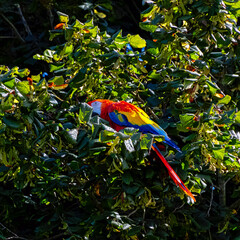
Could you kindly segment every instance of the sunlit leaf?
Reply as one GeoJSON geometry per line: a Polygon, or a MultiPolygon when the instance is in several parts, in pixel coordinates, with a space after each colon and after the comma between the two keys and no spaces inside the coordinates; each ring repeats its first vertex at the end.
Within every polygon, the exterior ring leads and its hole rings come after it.
{"type": "Polygon", "coordinates": [[[20,93],[24,95],[28,95],[30,93],[31,89],[29,84],[28,81],[22,81],[24,82],[19,82],[16,84],[16,88],[18,89],[20,93]]]}
{"type": "Polygon", "coordinates": [[[158,26],[154,25],[144,22],[140,22],[139,24],[140,28],[146,31],[153,32],[158,28],[156,27],[158,26]]]}
{"type": "Polygon", "coordinates": [[[64,84],[64,80],[63,76],[56,76],[50,79],[49,80],[48,82],[50,83],[54,83],[56,85],[60,85],[64,84]]]}
{"type": "Polygon", "coordinates": [[[218,104],[228,104],[231,100],[231,96],[227,95],[226,96],[218,101],[218,104]]]}
{"type": "Polygon", "coordinates": [[[59,17],[59,21],[62,23],[68,23],[69,19],[69,16],[67,14],[57,11],[58,17],[59,17]]]}
{"type": "Polygon", "coordinates": [[[240,123],[240,111],[238,111],[235,115],[235,119],[236,123],[240,123]]]}
{"type": "Polygon", "coordinates": [[[100,18],[105,18],[106,16],[107,15],[102,12],[99,12],[95,9],[94,8],[94,13],[100,18]]]}
{"type": "Polygon", "coordinates": [[[223,147],[222,149],[214,150],[213,149],[213,153],[215,157],[216,158],[220,160],[223,160],[224,158],[225,153],[225,149],[223,147]]]}
{"type": "Polygon", "coordinates": [[[86,103],[81,103],[80,106],[79,114],[78,116],[80,123],[90,122],[89,121],[93,110],[91,106],[86,103]]]}
{"type": "Polygon", "coordinates": [[[138,35],[130,35],[132,36],[128,36],[129,41],[130,45],[134,48],[144,48],[146,45],[146,41],[138,35]]]}

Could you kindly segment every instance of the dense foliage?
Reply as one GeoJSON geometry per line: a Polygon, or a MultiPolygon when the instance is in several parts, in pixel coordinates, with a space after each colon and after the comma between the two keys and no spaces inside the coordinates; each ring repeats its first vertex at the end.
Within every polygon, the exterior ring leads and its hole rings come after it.
{"type": "Polygon", "coordinates": [[[29,69],[9,68],[5,66],[0,66],[0,92],[1,96],[0,123],[0,200],[1,210],[0,235],[2,239],[14,238],[19,239],[146,239],[150,240],[165,239],[239,239],[240,232],[239,201],[240,135],[239,131],[240,117],[239,73],[240,41],[237,19],[240,15],[239,2],[212,0],[186,0],[172,1],[158,0],[149,4],[141,14],[140,28],[148,33],[144,37],[137,34],[122,34],[121,30],[112,34],[103,22],[107,22],[106,15],[112,5],[107,1],[103,1],[101,8],[86,3],[81,6],[90,11],[85,22],[71,18],[66,14],[58,12],[60,23],[50,33],[50,40],[57,44],[35,55],[34,59],[48,64],[48,74],[43,70],[38,74],[32,74],[29,69]],[[149,150],[153,139],[151,134],[143,135],[131,128],[117,132],[110,128],[107,122],[91,114],[93,109],[85,103],[96,98],[103,98],[129,101],[141,107],[178,143],[184,153],[177,153],[169,147],[162,151],[166,158],[196,197],[197,202],[193,204],[175,185],[169,177],[164,167],[149,150]]]}

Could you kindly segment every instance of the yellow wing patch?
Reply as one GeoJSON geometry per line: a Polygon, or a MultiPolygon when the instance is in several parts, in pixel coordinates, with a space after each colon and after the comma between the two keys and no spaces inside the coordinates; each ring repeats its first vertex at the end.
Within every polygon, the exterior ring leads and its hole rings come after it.
{"type": "MultiPolygon", "coordinates": [[[[140,126],[145,125],[151,125],[158,129],[160,129],[160,127],[153,121],[150,118],[145,112],[141,110],[142,111],[135,111],[127,112],[119,110],[118,112],[126,116],[128,120],[131,124],[140,126]]],[[[120,118],[119,120],[121,121],[120,118]]]]}

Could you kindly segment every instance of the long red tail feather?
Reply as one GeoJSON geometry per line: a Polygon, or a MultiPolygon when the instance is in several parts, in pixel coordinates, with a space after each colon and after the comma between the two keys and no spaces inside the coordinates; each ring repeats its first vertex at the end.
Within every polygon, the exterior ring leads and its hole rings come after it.
{"type": "Polygon", "coordinates": [[[156,153],[163,163],[167,169],[171,178],[172,178],[176,185],[180,187],[186,194],[192,198],[195,203],[197,201],[190,191],[184,184],[177,174],[176,173],[172,168],[167,161],[163,156],[157,147],[155,143],[153,143],[152,148],[156,153]]]}

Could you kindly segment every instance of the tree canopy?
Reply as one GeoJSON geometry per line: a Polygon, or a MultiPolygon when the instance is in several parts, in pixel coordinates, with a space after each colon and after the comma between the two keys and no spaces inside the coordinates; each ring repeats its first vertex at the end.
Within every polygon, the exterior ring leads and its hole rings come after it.
{"type": "MultiPolygon", "coordinates": [[[[2,239],[120,239],[132,240],[143,239],[149,240],[178,239],[239,239],[240,179],[240,107],[239,61],[240,56],[238,19],[240,15],[240,5],[238,1],[202,0],[145,1],[144,10],[140,13],[139,32],[122,29],[116,31],[113,26],[118,23],[111,12],[117,4],[106,0],[84,2],[79,7],[86,17],[72,16],[61,9],[57,13],[60,22],[49,33],[50,45],[33,55],[34,65],[29,68],[0,65],[0,204],[1,208],[0,235],[2,239]],[[87,102],[98,98],[128,101],[140,107],[176,141],[183,152],[179,153],[168,146],[162,153],[197,199],[195,204],[170,180],[164,167],[150,151],[154,135],[142,134],[135,129],[129,128],[117,132],[98,116],[92,116],[92,109],[87,102]]],[[[163,141],[160,135],[157,141],[163,141]]]]}

